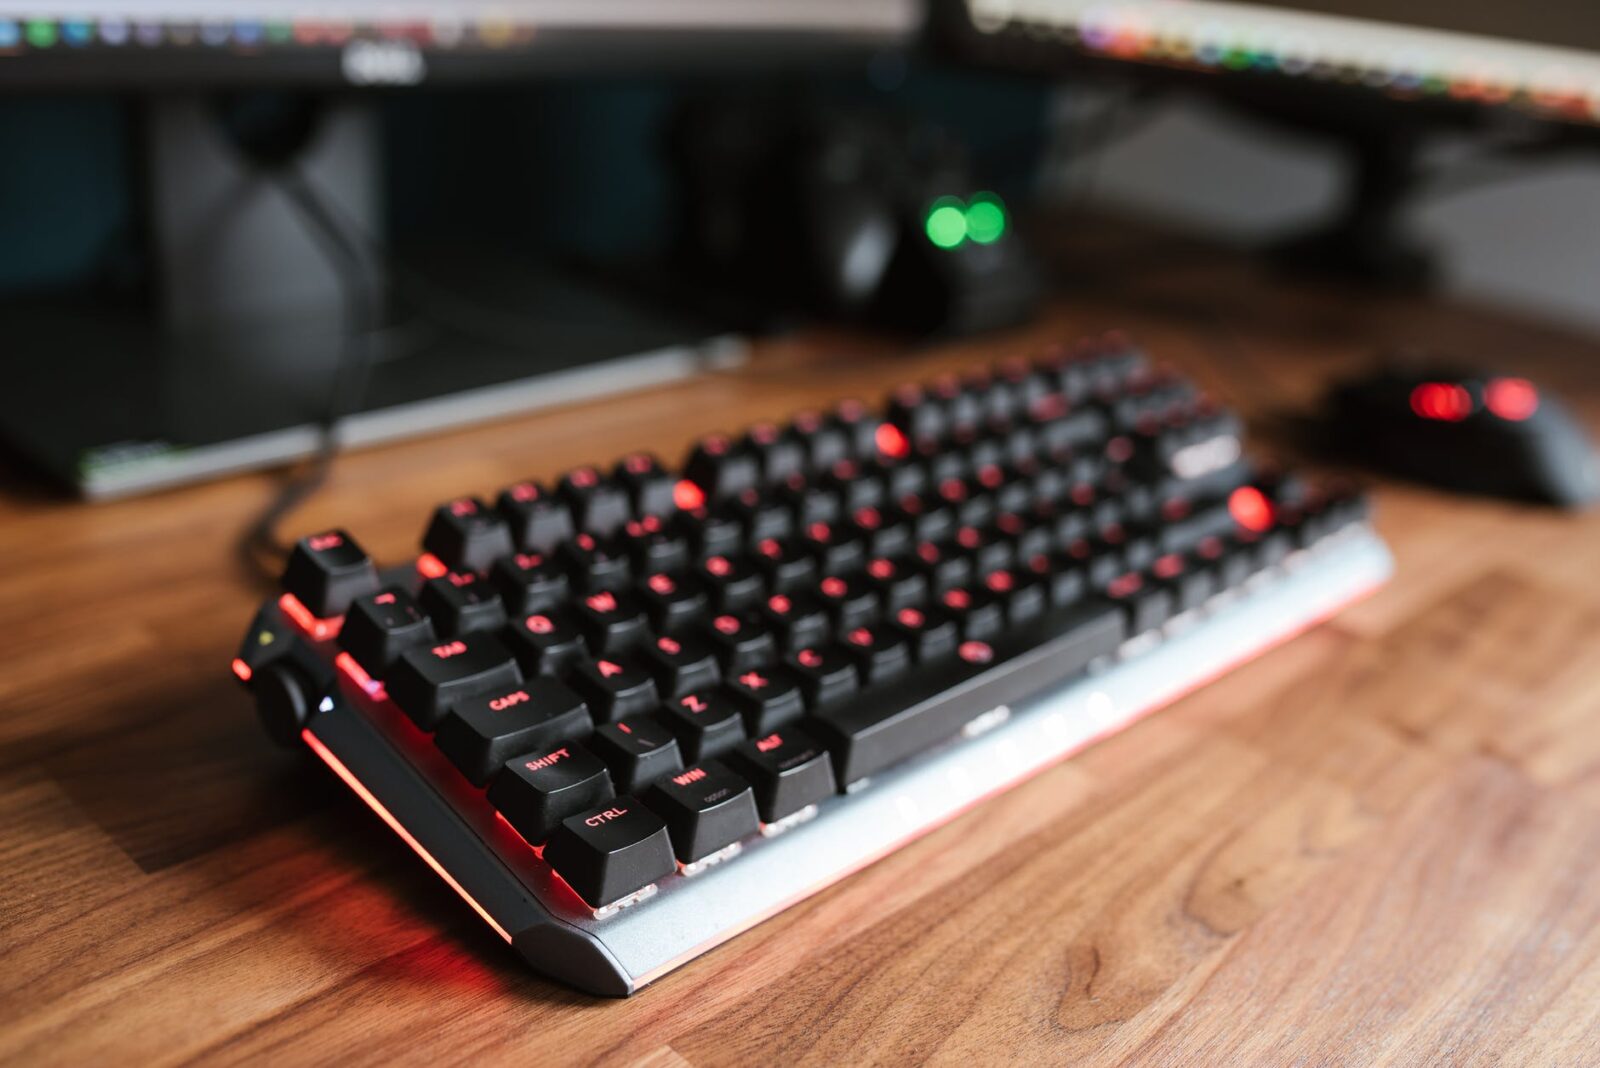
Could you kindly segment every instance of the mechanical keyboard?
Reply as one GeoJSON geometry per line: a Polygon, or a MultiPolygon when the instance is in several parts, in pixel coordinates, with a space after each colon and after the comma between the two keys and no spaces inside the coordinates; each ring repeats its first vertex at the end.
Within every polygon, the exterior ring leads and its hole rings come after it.
{"type": "Polygon", "coordinates": [[[428,521],[416,561],[380,570],[346,530],[323,531],[296,543],[276,597],[259,610],[232,665],[274,739],[311,750],[537,971],[598,995],[624,995],[1324,617],[1385,581],[1392,563],[1356,490],[1256,467],[1242,453],[1240,419],[1116,334],[895,391],[878,408],[856,401],[700,440],[678,471],[645,452],[567,472],[553,488],[531,480],[440,504],[428,521]]]}

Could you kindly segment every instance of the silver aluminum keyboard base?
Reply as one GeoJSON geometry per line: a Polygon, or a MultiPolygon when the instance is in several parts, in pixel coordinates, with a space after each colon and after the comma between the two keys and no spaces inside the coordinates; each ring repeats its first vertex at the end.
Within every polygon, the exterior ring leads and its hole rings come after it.
{"type": "MultiPolygon", "coordinates": [[[[870,778],[858,788],[822,802],[817,816],[776,836],[747,839],[739,856],[689,878],[668,878],[651,898],[604,919],[539,895],[557,918],[597,939],[636,988],[953,818],[982,799],[1036,773],[1172,701],[1228,669],[1301,632],[1379,586],[1392,573],[1392,558],[1382,541],[1367,526],[1355,526],[1301,552],[1166,633],[1132,641],[1116,663],[1026,701],[1012,703],[1009,716],[989,716],[990,727],[972,737],[961,737],[870,778]]],[[[974,707],[974,719],[995,710],[974,707]]]]}

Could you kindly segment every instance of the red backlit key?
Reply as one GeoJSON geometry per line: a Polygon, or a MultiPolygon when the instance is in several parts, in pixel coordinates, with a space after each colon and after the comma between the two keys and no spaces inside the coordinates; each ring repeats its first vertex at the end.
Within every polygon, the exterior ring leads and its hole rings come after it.
{"type": "Polygon", "coordinates": [[[575,622],[566,610],[552,610],[528,614],[513,622],[504,632],[510,648],[527,675],[561,675],[584,659],[589,651],[575,622]]]}
{"type": "Polygon", "coordinates": [[[953,615],[935,604],[924,607],[904,607],[891,615],[892,625],[907,637],[915,661],[920,664],[936,661],[953,653],[960,639],[958,623],[953,615]]]}
{"type": "Polygon", "coordinates": [[[655,709],[661,703],[654,678],[645,665],[636,659],[629,657],[598,656],[595,660],[582,663],[568,674],[568,682],[587,700],[596,722],[612,722],[625,717],[655,709]]]}
{"type": "Polygon", "coordinates": [[[759,818],[751,785],[717,761],[707,760],[659,781],[645,796],[645,802],[666,822],[678,860],[686,865],[758,832],[759,818]]]}
{"type": "Polygon", "coordinates": [[[758,615],[776,638],[781,650],[794,650],[825,641],[829,630],[829,620],[824,610],[814,597],[802,593],[792,594],[774,593],[762,605],[758,615]]]}
{"type": "Polygon", "coordinates": [[[573,536],[574,530],[572,517],[565,504],[555,498],[539,484],[531,480],[517,483],[503,491],[498,498],[498,508],[509,524],[516,545],[525,552],[548,554],[573,536]]]}
{"type": "Polygon", "coordinates": [[[562,739],[586,735],[593,727],[586,707],[581,697],[552,678],[536,678],[525,684],[502,691],[494,691],[456,701],[439,721],[435,743],[473,784],[483,786],[503,763],[516,754],[551,745],[562,739]]]}
{"type": "Polygon", "coordinates": [[[680,635],[662,635],[644,644],[642,655],[656,676],[658,687],[663,697],[669,700],[692,691],[714,686],[720,680],[721,668],[712,648],[703,638],[690,634],[680,635]]]}
{"type": "Polygon", "coordinates": [[[354,599],[377,590],[379,581],[376,569],[363,549],[344,530],[332,530],[300,539],[292,551],[282,579],[283,589],[296,597],[315,617],[326,618],[343,615],[354,599]]]}
{"type": "Polygon", "coordinates": [[[509,690],[523,683],[522,673],[504,645],[490,634],[474,633],[403,652],[386,680],[389,696],[422,729],[432,730],[443,711],[457,700],[495,690],[509,690]]]}
{"type": "Polygon", "coordinates": [[[816,597],[830,615],[836,634],[876,621],[880,613],[880,602],[876,586],[865,575],[855,574],[846,576],[829,575],[822,578],[816,586],[816,597]]]}
{"type": "Polygon", "coordinates": [[[864,626],[840,632],[840,646],[854,663],[863,686],[868,687],[887,682],[904,674],[911,665],[910,643],[903,632],[889,625],[864,626]]]}
{"type": "Polygon", "coordinates": [[[573,612],[591,650],[597,655],[610,655],[643,645],[647,637],[649,621],[642,604],[631,594],[602,590],[578,597],[573,601],[573,612]]]}
{"type": "Polygon", "coordinates": [[[602,475],[592,466],[578,467],[564,476],[557,487],[557,496],[567,504],[572,513],[577,529],[602,537],[608,537],[620,530],[630,517],[631,506],[625,489],[602,475]]]}
{"type": "Polygon", "coordinates": [[[497,629],[506,622],[505,608],[490,582],[471,572],[451,572],[425,582],[419,597],[419,605],[434,621],[439,632],[446,636],[456,636],[471,632],[497,629]]]}
{"type": "Polygon", "coordinates": [[[859,679],[853,658],[837,645],[829,644],[820,646],[802,648],[786,658],[785,664],[798,679],[808,707],[814,708],[834,702],[855,692],[859,687],[859,679]]]}
{"type": "Polygon", "coordinates": [[[631,796],[621,796],[599,807],[564,819],[549,840],[543,857],[592,908],[602,908],[676,871],[676,864],[665,822],[631,796]]]}
{"type": "Polygon", "coordinates": [[[817,576],[817,564],[810,546],[797,538],[765,538],[756,543],[751,558],[754,564],[766,577],[766,587],[775,593],[792,593],[810,585],[817,576]]]}
{"type": "Polygon", "coordinates": [[[652,716],[636,716],[611,724],[601,725],[585,744],[608,765],[617,788],[625,792],[636,792],[661,777],[683,770],[682,756],[675,736],[652,716]]]}
{"type": "Polygon", "coordinates": [[[701,631],[716,655],[725,675],[732,675],[756,666],[773,662],[777,657],[776,643],[771,631],[755,619],[724,613],[716,616],[701,631]]]}
{"type": "Polygon", "coordinates": [[[504,518],[477,497],[464,497],[442,504],[436,510],[423,539],[423,549],[437,557],[453,570],[467,572],[486,571],[496,559],[513,551],[511,531],[504,518]]]}
{"type": "Polygon", "coordinates": [[[640,517],[649,516],[665,517],[676,511],[674,496],[675,478],[667,472],[656,456],[645,452],[636,452],[625,457],[616,464],[612,477],[614,483],[623,487],[632,505],[633,514],[640,517]]]}
{"type": "Polygon", "coordinates": [[[680,748],[688,761],[698,761],[727,751],[744,739],[745,733],[739,710],[729,695],[717,690],[704,690],[686,694],[666,702],[660,714],[662,720],[678,739],[680,748]]]}
{"type": "Polygon", "coordinates": [[[804,702],[797,678],[783,667],[749,669],[727,675],[724,686],[728,696],[740,710],[751,734],[765,733],[799,719],[804,713],[804,702]]]}
{"type": "Polygon", "coordinates": [[[540,843],[566,818],[609,802],[614,796],[613,785],[605,765],[600,759],[576,744],[567,742],[532,750],[507,761],[490,782],[487,798],[529,843],[540,843]]]}
{"type": "Polygon", "coordinates": [[[706,437],[696,446],[684,468],[684,478],[699,487],[710,502],[718,502],[758,486],[760,478],[759,458],[723,434],[713,434],[706,437]]]}
{"type": "Polygon", "coordinates": [[[524,613],[534,612],[558,605],[566,601],[569,595],[569,582],[566,573],[557,567],[549,556],[541,553],[515,553],[496,561],[491,572],[491,579],[500,592],[510,611],[524,613]]]}
{"type": "Polygon", "coordinates": [[[435,644],[436,635],[432,624],[422,613],[409,594],[399,588],[389,588],[357,599],[351,603],[338,639],[340,645],[372,676],[381,676],[404,650],[435,644]]]}
{"type": "Polygon", "coordinates": [[[828,751],[798,728],[786,727],[749,741],[735,749],[729,757],[730,766],[754,785],[758,810],[763,821],[772,823],[835,794],[838,789],[828,751]]]}
{"type": "Polygon", "coordinates": [[[648,576],[637,588],[637,597],[642,603],[656,632],[666,634],[681,633],[697,625],[705,619],[709,610],[709,600],[704,586],[694,577],[668,572],[658,572],[648,576]]]}
{"type": "Polygon", "coordinates": [[[577,535],[558,549],[557,559],[569,574],[576,590],[586,592],[620,589],[628,583],[631,572],[630,558],[623,547],[585,532],[577,535]]]}
{"type": "Polygon", "coordinates": [[[712,555],[701,562],[697,573],[709,594],[712,606],[719,612],[742,613],[758,604],[766,592],[764,577],[745,556],[712,555]]]}

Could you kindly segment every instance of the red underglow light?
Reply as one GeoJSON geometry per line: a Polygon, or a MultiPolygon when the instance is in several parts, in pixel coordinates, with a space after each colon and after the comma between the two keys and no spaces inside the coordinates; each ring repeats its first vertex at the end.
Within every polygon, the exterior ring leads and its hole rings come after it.
{"type": "Polygon", "coordinates": [[[231,664],[231,668],[234,674],[243,682],[249,682],[253,674],[252,668],[242,659],[238,658],[234,658],[231,664]]]}
{"type": "Polygon", "coordinates": [[[290,593],[284,593],[279,599],[278,604],[283,613],[312,639],[319,642],[336,637],[342,626],[344,616],[321,618],[316,616],[296,597],[290,593]]]}
{"type": "Polygon", "coordinates": [[[513,938],[410,833],[342,762],[307,728],[301,731],[302,738],[315,754],[327,764],[329,768],[433,869],[482,918],[509,944],[513,938]]]}
{"type": "Polygon", "coordinates": [[[1244,529],[1256,533],[1263,533],[1272,526],[1274,519],[1274,510],[1272,504],[1258,488],[1251,486],[1243,486],[1234,490],[1229,498],[1229,511],[1233,519],[1244,529]]]}
{"type": "Polygon", "coordinates": [[[1485,400],[1487,408],[1496,416],[1509,421],[1524,421],[1537,411],[1539,404],[1538,390],[1527,380],[1520,378],[1497,378],[1490,381],[1486,389],[1485,400]]]}
{"type": "Polygon", "coordinates": [[[1467,418],[1473,411],[1473,400],[1466,388],[1458,384],[1438,382],[1427,382],[1416,385],[1410,396],[1410,404],[1414,413],[1424,419],[1447,422],[1458,422],[1467,418]]]}
{"type": "Polygon", "coordinates": [[[361,689],[370,696],[380,699],[384,694],[384,687],[382,683],[372,678],[364,668],[347,652],[342,652],[336,657],[335,664],[342,671],[361,689]]]}
{"type": "Polygon", "coordinates": [[[694,511],[702,507],[705,502],[705,493],[697,484],[684,478],[675,484],[673,494],[675,503],[680,510],[687,511],[694,511]]]}
{"type": "Polygon", "coordinates": [[[875,442],[880,453],[888,457],[896,459],[904,458],[910,451],[909,443],[904,433],[892,424],[884,423],[879,425],[875,431],[875,442]]]}
{"type": "Polygon", "coordinates": [[[444,566],[444,561],[431,553],[424,553],[417,558],[417,573],[424,578],[435,579],[450,572],[449,568],[444,566]]]}

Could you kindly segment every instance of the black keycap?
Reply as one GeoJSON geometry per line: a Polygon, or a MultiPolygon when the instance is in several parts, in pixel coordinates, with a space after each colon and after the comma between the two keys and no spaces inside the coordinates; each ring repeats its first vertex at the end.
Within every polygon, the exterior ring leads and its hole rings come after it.
{"type": "MultiPolygon", "coordinates": [[[[792,593],[810,586],[816,579],[818,566],[812,547],[799,538],[767,538],[757,542],[752,559],[756,568],[766,577],[766,588],[776,593],[792,593]]],[[[820,527],[826,524],[813,524],[820,527]]]]}
{"type": "Polygon", "coordinates": [[[699,561],[716,556],[735,557],[744,550],[744,531],[742,522],[735,516],[724,511],[709,512],[702,509],[680,515],[675,525],[681,529],[689,542],[693,557],[699,561]]]}
{"type": "Polygon", "coordinates": [[[609,656],[643,645],[648,636],[649,620],[642,604],[631,593],[602,590],[577,598],[573,604],[573,613],[590,649],[598,656],[609,656]]]}
{"type": "Polygon", "coordinates": [[[763,821],[772,823],[831,796],[838,791],[834,771],[827,749],[797,728],[786,727],[745,743],[730,753],[729,762],[739,774],[750,780],[755,790],[758,811],[763,821]]]}
{"type": "Polygon", "coordinates": [[[714,686],[720,680],[721,668],[711,645],[700,637],[693,635],[662,635],[643,645],[643,657],[654,673],[661,696],[669,701],[692,691],[714,686]]]}
{"type": "Polygon", "coordinates": [[[968,588],[958,588],[946,591],[940,598],[941,603],[956,617],[963,640],[986,640],[999,634],[1004,628],[1005,624],[1002,604],[996,595],[983,586],[975,586],[968,588]]]}
{"type": "Polygon", "coordinates": [[[781,667],[755,668],[728,675],[723,687],[731,701],[737,705],[750,734],[764,734],[796,720],[805,714],[805,699],[800,692],[800,680],[781,667]]]}
{"type": "Polygon", "coordinates": [[[908,384],[897,388],[891,393],[886,412],[887,421],[898,428],[909,440],[917,442],[934,442],[942,438],[949,426],[946,406],[926,392],[920,385],[908,384]]]}
{"type": "Polygon", "coordinates": [[[562,739],[588,734],[593,725],[582,698],[552,678],[538,678],[507,691],[494,691],[456,701],[439,721],[434,742],[472,783],[482,786],[512,756],[555,744],[562,739]]]}
{"type": "Polygon", "coordinates": [[[1197,608],[1217,591],[1216,576],[1205,560],[1198,557],[1192,561],[1175,554],[1159,558],[1152,568],[1152,574],[1172,596],[1172,610],[1175,614],[1197,608]]]}
{"type": "Polygon", "coordinates": [[[794,650],[826,641],[829,627],[828,617],[820,604],[808,594],[791,594],[775,593],[766,599],[759,611],[759,616],[776,638],[781,651],[794,650]]]}
{"type": "Polygon", "coordinates": [[[916,546],[915,557],[917,565],[925,576],[931,592],[941,594],[948,590],[968,584],[973,576],[973,563],[953,540],[940,543],[925,541],[916,546]]]}
{"type": "Polygon", "coordinates": [[[661,702],[654,678],[644,663],[631,657],[602,657],[583,662],[569,672],[567,681],[586,699],[596,722],[613,722],[622,718],[655,709],[661,702]]]}
{"type": "Polygon", "coordinates": [[[390,697],[420,728],[431,730],[445,709],[461,699],[497,690],[509,690],[521,684],[524,677],[505,646],[489,633],[472,633],[428,647],[408,650],[402,653],[387,677],[386,684],[390,697]]]}
{"type": "Polygon", "coordinates": [[[436,636],[431,621],[426,618],[408,593],[398,588],[388,588],[377,593],[360,597],[350,603],[338,642],[371,676],[381,676],[403,651],[434,644],[436,636]]]}
{"type": "Polygon", "coordinates": [[[503,491],[498,498],[498,508],[509,524],[515,544],[524,552],[548,554],[573,536],[574,528],[571,514],[567,507],[536,482],[524,481],[515,484],[503,491]]]}
{"type": "Polygon", "coordinates": [[[880,506],[885,502],[887,494],[883,480],[875,466],[852,460],[841,460],[820,478],[820,485],[837,496],[845,514],[851,514],[862,508],[880,506]]]}
{"type": "Polygon", "coordinates": [[[779,490],[779,499],[783,501],[793,514],[798,528],[818,522],[831,523],[839,520],[843,515],[842,505],[837,494],[816,483],[798,479],[792,479],[779,490]]]}
{"type": "Polygon", "coordinates": [[[676,525],[669,525],[656,516],[648,516],[641,520],[630,520],[624,527],[624,531],[618,540],[618,547],[630,558],[635,574],[649,575],[661,572],[676,572],[688,566],[691,556],[688,538],[676,525]]]}
{"type": "Polygon", "coordinates": [[[419,605],[435,623],[440,633],[446,636],[457,636],[471,632],[499,629],[506,621],[505,608],[493,586],[485,579],[473,572],[451,572],[425,582],[419,596],[419,605]]]}
{"type": "Polygon", "coordinates": [[[618,789],[627,792],[637,792],[661,777],[678,772],[684,767],[681,752],[675,736],[654,717],[636,716],[616,723],[601,725],[584,744],[607,764],[618,789]]]}
{"type": "Polygon", "coordinates": [[[714,434],[703,438],[693,451],[683,470],[683,477],[697,486],[711,502],[718,502],[734,496],[748,489],[758,487],[760,480],[760,465],[757,455],[738,446],[725,435],[714,434]]]}
{"type": "Polygon", "coordinates": [[[578,895],[593,908],[602,908],[676,871],[670,839],[664,822],[632,796],[621,796],[606,804],[563,820],[549,839],[543,857],[578,895]]]}
{"type": "Polygon", "coordinates": [[[507,761],[490,782],[486,798],[525,839],[532,844],[541,844],[563,819],[605,804],[616,795],[604,762],[575,743],[563,743],[532,750],[507,761]]]}
{"type": "Polygon", "coordinates": [[[551,558],[541,553],[515,553],[496,561],[492,568],[490,577],[511,612],[528,613],[539,611],[564,603],[569,598],[570,588],[567,574],[556,566],[551,558]]]}
{"type": "Polygon", "coordinates": [[[726,506],[729,513],[737,517],[744,530],[747,543],[758,543],[764,539],[788,537],[795,529],[794,513],[783,500],[777,496],[764,494],[754,489],[749,489],[730,500],[726,506]]]}
{"type": "Polygon", "coordinates": [[[331,530],[300,539],[292,551],[282,579],[282,587],[316,617],[327,618],[343,615],[354,599],[376,591],[380,584],[375,567],[363,549],[344,530],[331,530]]]}
{"type": "Polygon", "coordinates": [[[572,470],[562,477],[557,488],[557,496],[566,503],[571,512],[577,529],[604,538],[615,534],[630,518],[631,508],[627,493],[624,487],[606,478],[593,466],[584,466],[572,470]]]}
{"type": "Polygon", "coordinates": [[[713,555],[704,560],[697,573],[707,589],[713,607],[720,612],[741,613],[759,604],[766,592],[765,578],[747,558],[713,555]]]}
{"type": "Polygon", "coordinates": [[[890,681],[906,672],[911,664],[911,643],[903,632],[891,625],[857,626],[842,634],[841,646],[855,665],[861,684],[868,687],[890,681]]]}
{"type": "Polygon", "coordinates": [[[1043,615],[1049,605],[1049,592],[1045,582],[1026,568],[992,570],[984,579],[984,586],[999,599],[1007,626],[1019,626],[1043,615]]]}
{"type": "Polygon", "coordinates": [[[590,653],[575,622],[566,610],[551,610],[527,615],[513,623],[504,632],[511,651],[528,676],[541,675],[560,676],[585,659],[590,653]]]}
{"type": "Polygon", "coordinates": [[[967,641],[958,646],[957,655],[932,664],[921,664],[915,672],[882,688],[871,689],[821,712],[810,724],[833,751],[839,782],[849,784],[956,734],[970,719],[999,705],[1019,699],[1079,673],[1094,659],[1115,652],[1126,634],[1126,619],[1118,606],[1098,601],[1051,613],[992,642],[967,641]]]}
{"type": "Polygon", "coordinates": [[[479,498],[464,497],[440,505],[435,511],[423,540],[423,549],[434,555],[453,571],[477,572],[486,571],[497,558],[510,554],[514,549],[510,527],[501,515],[479,498]]]}
{"type": "Polygon", "coordinates": [[[904,495],[898,500],[898,510],[906,519],[914,542],[938,542],[949,536],[955,529],[955,512],[936,494],[923,492],[904,495]]]}
{"type": "Polygon", "coordinates": [[[653,454],[636,451],[618,462],[613,473],[613,482],[624,489],[632,506],[633,514],[640,517],[649,516],[666,517],[676,510],[674,494],[675,479],[653,454]]]}
{"type": "Polygon", "coordinates": [[[891,616],[903,608],[923,604],[929,597],[929,584],[927,575],[915,562],[896,557],[892,558],[879,557],[868,561],[865,573],[876,589],[885,614],[891,616]]]}
{"type": "Polygon", "coordinates": [[[881,421],[862,400],[854,398],[848,398],[837,403],[829,421],[845,434],[849,456],[868,461],[876,455],[876,431],[881,421]]]}
{"type": "Polygon", "coordinates": [[[816,560],[819,570],[824,574],[842,574],[856,570],[864,564],[866,557],[866,544],[859,531],[849,524],[812,523],[803,530],[803,542],[816,560]]]}
{"type": "Polygon", "coordinates": [[[893,623],[906,637],[910,645],[913,658],[919,664],[938,660],[953,653],[960,640],[958,623],[953,615],[936,604],[923,607],[907,606],[893,614],[893,623]]]}
{"type": "Polygon", "coordinates": [[[685,758],[691,762],[722,754],[743,740],[746,736],[740,710],[730,695],[719,690],[705,690],[684,695],[666,702],[660,714],[662,721],[676,736],[685,758]]]}
{"type": "Polygon", "coordinates": [[[815,709],[821,705],[832,703],[852,694],[859,688],[859,679],[853,659],[840,646],[830,644],[817,647],[804,647],[785,659],[785,665],[797,676],[808,707],[815,709]]]}
{"type": "Polygon", "coordinates": [[[866,506],[858,509],[849,517],[863,545],[863,550],[869,557],[892,557],[909,550],[914,543],[912,523],[897,508],[892,506],[866,506]]]}
{"type": "Polygon", "coordinates": [[[805,411],[794,415],[791,424],[791,432],[805,450],[808,470],[814,472],[822,471],[850,455],[850,442],[845,429],[815,411],[805,411]]]}
{"type": "Polygon", "coordinates": [[[685,864],[692,863],[757,832],[760,822],[751,785],[715,760],[707,760],[658,782],[645,797],[645,802],[666,822],[678,861],[685,864]]]}
{"type": "Polygon", "coordinates": [[[702,632],[716,655],[725,675],[732,675],[760,665],[770,663],[777,658],[777,646],[772,632],[757,619],[724,613],[715,617],[702,632]]]}
{"type": "Polygon", "coordinates": [[[792,476],[804,472],[806,457],[803,441],[772,423],[759,423],[748,429],[743,442],[744,449],[757,458],[761,480],[767,487],[775,486],[792,476]]]}
{"type": "Polygon", "coordinates": [[[709,612],[709,598],[703,585],[694,578],[666,572],[658,572],[648,576],[637,588],[637,597],[643,605],[652,625],[659,634],[679,634],[695,627],[706,619],[709,612]]]}
{"type": "Polygon", "coordinates": [[[600,540],[586,531],[560,546],[557,559],[568,573],[577,589],[586,592],[602,590],[617,590],[628,583],[631,572],[630,560],[625,550],[612,542],[600,540]]]}
{"type": "Polygon", "coordinates": [[[881,607],[876,587],[866,575],[858,574],[844,576],[830,575],[821,579],[816,588],[817,598],[829,615],[836,633],[874,622],[879,618],[881,607]]]}
{"type": "Polygon", "coordinates": [[[1106,588],[1105,593],[1112,600],[1126,608],[1129,634],[1139,634],[1160,626],[1169,618],[1173,610],[1173,598],[1171,592],[1159,585],[1153,584],[1138,572],[1130,572],[1112,581],[1106,588]]]}

